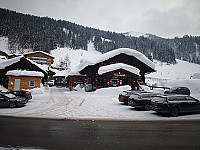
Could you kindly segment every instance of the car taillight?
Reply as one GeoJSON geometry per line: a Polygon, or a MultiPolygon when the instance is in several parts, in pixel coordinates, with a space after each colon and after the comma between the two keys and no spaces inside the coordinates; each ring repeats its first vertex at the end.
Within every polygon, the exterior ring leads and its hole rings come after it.
{"type": "Polygon", "coordinates": [[[139,102],[139,100],[135,99],[134,100],[135,102],[139,102]]]}
{"type": "Polygon", "coordinates": [[[129,96],[124,96],[124,98],[129,98],[129,96]]]}
{"type": "Polygon", "coordinates": [[[25,96],[28,95],[25,91],[24,97],[25,96]]]}
{"type": "Polygon", "coordinates": [[[164,106],[162,105],[167,105],[167,103],[159,103],[159,105],[164,106]]]}

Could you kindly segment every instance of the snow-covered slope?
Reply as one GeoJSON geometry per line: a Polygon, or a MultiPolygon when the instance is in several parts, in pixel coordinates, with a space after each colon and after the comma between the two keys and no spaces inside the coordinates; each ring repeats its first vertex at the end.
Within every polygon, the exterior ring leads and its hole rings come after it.
{"type": "Polygon", "coordinates": [[[200,65],[176,59],[176,61],[177,63],[173,65],[173,64],[162,63],[162,62],[154,60],[154,63],[156,67],[156,72],[146,75],[146,77],[153,78],[161,79],[172,80],[181,80],[190,79],[193,74],[196,73],[200,73],[200,65]]]}
{"type": "Polygon", "coordinates": [[[58,48],[54,50],[51,51],[51,54],[55,57],[54,61],[53,66],[58,66],[60,62],[60,59],[64,59],[64,58],[67,54],[69,58],[71,63],[70,65],[70,69],[72,69],[77,66],[80,62],[80,60],[84,58],[88,58],[97,56],[102,55],[102,54],[94,49],[93,43],[89,43],[88,46],[88,50],[86,51],[87,50],[78,49],[80,50],[75,50],[65,47],[67,48],[58,48]]]}

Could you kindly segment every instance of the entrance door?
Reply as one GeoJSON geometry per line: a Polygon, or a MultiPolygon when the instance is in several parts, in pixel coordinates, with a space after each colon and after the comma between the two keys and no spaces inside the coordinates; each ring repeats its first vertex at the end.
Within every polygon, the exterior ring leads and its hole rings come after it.
{"type": "Polygon", "coordinates": [[[20,79],[15,79],[14,87],[14,91],[19,90],[20,90],[20,79]]]}

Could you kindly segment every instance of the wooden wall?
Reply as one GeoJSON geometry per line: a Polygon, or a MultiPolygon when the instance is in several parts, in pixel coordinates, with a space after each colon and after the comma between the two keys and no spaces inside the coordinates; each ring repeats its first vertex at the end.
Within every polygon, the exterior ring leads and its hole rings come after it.
{"type": "Polygon", "coordinates": [[[69,75],[67,78],[69,88],[70,87],[74,87],[78,84],[84,84],[85,82],[85,78],[87,77],[83,76],[74,75],[76,76],[71,75],[73,76],[69,75]]]}
{"type": "Polygon", "coordinates": [[[8,90],[13,91],[14,89],[15,79],[20,79],[20,89],[31,89],[35,88],[40,87],[40,82],[41,84],[42,77],[32,77],[18,76],[20,77],[16,76],[9,76],[8,86],[8,90]],[[29,87],[29,80],[35,80],[35,87],[29,87]],[[10,83],[12,82],[13,84],[10,83]]]}

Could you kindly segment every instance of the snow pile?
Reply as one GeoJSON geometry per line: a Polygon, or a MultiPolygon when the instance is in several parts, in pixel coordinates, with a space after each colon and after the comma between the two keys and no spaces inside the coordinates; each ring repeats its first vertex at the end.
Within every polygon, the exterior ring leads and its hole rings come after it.
{"type": "MultiPolygon", "coordinates": [[[[45,93],[44,92],[43,88],[33,88],[35,89],[31,89],[30,91],[32,95],[37,95],[45,93]]],[[[42,87],[42,86],[41,85],[41,87],[42,87]]]]}
{"type": "Polygon", "coordinates": [[[139,69],[129,65],[121,63],[115,63],[117,64],[113,64],[105,66],[100,67],[98,71],[98,74],[101,75],[108,72],[120,69],[123,69],[135,74],[139,76],[140,69],[139,71],[139,69]]]}
{"type": "Polygon", "coordinates": [[[20,70],[10,70],[12,71],[8,71],[6,74],[6,75],[15,76],[31,76],[34,77],[32,76],[39,77],[44,77],[44,74],[42,72],[34,71],[20,70]]]}
{"type": "Polygon", "coordinates": [[[79,84],[78,83],[74,89],[75,91],[84,92],[86,90],[79,84]]]}

